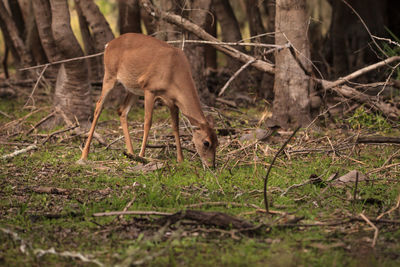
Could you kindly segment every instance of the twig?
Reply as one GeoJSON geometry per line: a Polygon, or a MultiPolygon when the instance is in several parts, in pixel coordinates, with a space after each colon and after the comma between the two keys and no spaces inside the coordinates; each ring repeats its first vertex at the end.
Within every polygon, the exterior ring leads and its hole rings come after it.
{"type": "Polygon", "coordinates": [[[31,247],[30,246],[29,244],[25,242],[25,240],[20,237],[19,236],[17,233],[5,228],[0,227],[0,231],[1,231],[6,234],[10,235],[14,241],[19,241],[21,243],[20,247],[20,251],[25,254],[29,254],[29,251],[26,249],[31,247]]]}
{"type": "Polygon", "coordinates": [[[235,72],[233,76],[230,77],[230,78],[225,84],[222,88],[218,95],[219,97],[222,96],[225,91],[234,79],[245,69],[250,65],[256,61],[255,57],[247,62],[240,68],[235,72]]]}
{"type": "Polygon", "coordinates": [[[287,45],[264,44],[265,43],[249,43],[238,41],[240,42],[225,42],[217,41],[219,42],[214,41],[196,40],[172,40],[166,42],[171,44],[176,43],[197,43],[202,44],[217,45],[221,45],[240,46],[248,46],[263,47],[279,49],[282,49],[289,46],[287,45]]]}
{"type": "Polygon", "coordinates": [[[394,163],[389,165],[378,168],[368,172],[365,174],[367,175],[381,171],[387,169],[397,166],[399,166],[400,164],[400,162],[396,163],[394,163]]]}
{"type": "Polygon", "coordinates": [[[24,68],[19,69],[19,71],[21,71],[33,69],[39,68],[52,65],[60,64],[83,59],[95,57],[100,56],[104,54],[104,52],[99,52],[101,53],[98,53],[90,55],[78,57],[62,60],[48,63],[24,68]]]}
{"type": "Polygon", "coordinates": [[[320,175],[319,177],[312,178],[303,183],[299,184],[294,184],[288,187],[280,196],[283,196],[287,194],[291,189],[296,188],[312,183],[321,179],[320,175]]]}
{"type": "Polygon", "coordinates": [[[387,211],[379,215],[376,219],[376,220],[380,220],[384,215],[389,214],[400,207],[400,193],[397,199],[397,204],[395,205],[396,206],[387,211]]]}
{"type": "Polygon", "coordinates": [[[173,214],[173,213],[164,212],[150,211],[114,211],[110,212],[105,212],[95,213],[91,216],[96,217],[110,216],[127,215],[146,215],[165,216],[169,216],[173,214]]]}
{"type": "Polygon", "coordinates": [[[363,143],[370,144],[368,143],[380,144],[391,143],[396,144],[400,144],[400,139],[399,137],[395,137],[377,136],[359,136],[356,141],[356,143],[363,143]]]}
{"type": "Polygon", "coordinates": [[[0,158],[5,159],[9,159],[14,157],[20,154],[28,152],[32,150],[33,150],[37,149],[37,145],[36,144],[32,144],[34,145],[31,145],[23,149],[15,151],[12,153],[5,155],[4,155],[0,158]]]}
{"type": "Polygon", "coordinates": [[[46,143],[50,138],[58,134],[66,132],[74,129],[80,126],[78,125],[80,124],[75,124],[75,125],[68,127],[69,128],[59,130],[52,133],[47,136],[45,140],[41,143],[42,145],[46,143]]]}
{"type": "Polygon", "coordinates": [[[266,175],[264,181],[264,198],[265,208],[266,214],[269,214],[268,200],[267,197],[267,188],[268,178],[273,165],[279,155],[283,150],[289,142],[294,136],[300,128],[300,126],[296,128],[292,134],[285,142],[281,147],[277,153],[275,155],[269,167],[266,175]]]}
{"type": "Polygon", "coordinates": [[[187,205],[184,207],[189,208],[198,208],[204,206],[225,206],[242,207],[249,207],[259,209],[261,208],[256,205],[252,204],[239,203],[233,202],[201,202],[203,203],[199,203],[187,205]]]}
{"type": "Polygon", "coordinates": [[[45,117],[43,118],[37,123],[28,131],[27,131],[26,135],[28,135],[33,131],[39,126],[49,119],[49,118],[53,117],[56,113],[56,111],[54,111],[52,112],[45,117]]]}
{"type": "Polygon", "coordinates": [[[375,247],[377,241],[378,233],[379,235],[379,230],[363,213],[361,213],[359,214],[362,219],[366,222],[375,230],[374,232],[374,236],[373,241],[371,245],[373,247],[375,247]]]}
{"type": "Polygon", "coordinates": [[[317,79],[315,80],[322,84],[323,88],[326,90],[336,87],[345,83],[352,79],[356,78],[366,73],[376,69],[383,66],[387,65],[393,62],[400,61],[400,56],[393,56],[381,61],[376,63],[360,69],[344,77],[340,78],[335,81],[334,82],[325,80],[317,79]]]}
{"type": "Polygon", "coordinates": [[[343,0],[341,1],[348,6],[356,15],[359,19],[368,33],[376,47],[380,50],[381,53],[387,57],[389,57],[388,56],[378,44],[373,37],[373,36],[371,32],[366,24],[362,18],[359,14],[347,1],[343,0]]]}
{"type": "Polygon", "coordinates": [[[72,252],[66,251],[60,252],[56,252],[54,248],[51,248],[47,250],[40,249],[36,249],[33,251],[36,256],[39,257],[40,257],[46,254],[51,254],[60,256],[65,257],[76,258],[84,262],[88,262],[93,263],[99,266],[104,266],[102,263],[95,259],[89,259],[89,257],[77,252],[72,252]]]}
{"type": "Polygon", "coordinates": [[[23,107],[24,108],[26,107],[29,101],[30,98],[32,100],[32,104],[33,108],[35,105],[35,101],[33,97],[33,95],[35,92],[38,86],[40,81],[49,65],[50,64],[46,64],[40,74],[36,82],[30,95],[29,96],[28,100],[27,101],[23,107]]]}
{"type": "Polygon", "coordinates": [[[0,110],[0,114],[10,119],[12,119],[12,117],[6,113],[0,110]]]}
{"type": "Polygon", "coordinates": [[[357,170],[356,175],[356,179],[354,189],[353,198],[353,202],[354,202],[356,201],[357,191],[359,179],[359,173],[357,170]]]}

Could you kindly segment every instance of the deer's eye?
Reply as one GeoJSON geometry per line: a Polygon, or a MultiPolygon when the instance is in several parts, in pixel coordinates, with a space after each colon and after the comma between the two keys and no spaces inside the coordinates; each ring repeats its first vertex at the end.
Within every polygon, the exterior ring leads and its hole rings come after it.
{"type": "Polygon", "coordinates": [[[211,144],[207,141],[204,141],[203,144],[207,149],[210,145],[211,144]]]}

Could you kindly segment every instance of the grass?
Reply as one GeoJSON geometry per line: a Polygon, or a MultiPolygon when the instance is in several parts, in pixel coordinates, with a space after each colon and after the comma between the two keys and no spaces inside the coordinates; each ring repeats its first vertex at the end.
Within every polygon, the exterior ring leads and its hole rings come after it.
{"type": "MultiPolygon", "coordinates": [[[[124,146],[122,139],[108,149],[94,141],[89,157],[91,163],[83,166],[75,164],[80,156],[80,146],[84,139],[78,137],[72,138],[69,132],[56,136],[37,149],[0,162],[0,266],[93,266],[97,263],[124,266],[137,263],[152,266],[379,266],[398,266],[400,262],[399,223],[376,223],[379,233],[376,246],[371,248],[374,231],[367,223],[360,221],[329,226],[295,226],[290,224],[290,220],[302,218],[297,224],[315,224],[319,222],[340,222],[364,214],[371,219],[395,206],[400,189],[398,165],[367,175],[371,182],[359,181],[355,200],[354,198],[355,183],[348,183],[343,188],[326,181],[336,171],[340,177],[353,169],[365,174],[385,165],[400,163],[397,145],[357,145],[346,148],[342,146],[354,133],[363,134],[362,130],[345,131],[339,128],[323,132],[301,131],[290,143],[285,154],[279,157],[269,179],[268,194],[272,210],[280,210],[284,215],[265,215],[253,207],[263,207],[262,187],[266,167],[287,136],[276,134],[267,141],[249,147],[236,141],[247,129],[252,127],[250,118],[233,112],[222,111],[237,120],[230,123],[237,126],[237,137],[220,137],[221,145],[218,152],[218,168],[214,171],[204,170],[197,157],[185,151],[186,162],[176,164],[174,149],[148,149],[147,156],[166,162],[163,168],[148,173],[133,169],[139,164],[123,156],[124,146]],[[183,220],[169,226],[157,224],[157,216],[92,217],[93,213],[122,210],[132,201],[129,210],[175,212],[187,209],[189,205],[205,203],[195,209],[223,212],[262,226],[258,231],[251,233],[202,225],[183,220]],[[306,184],[281,194],[292,185],[307,182],[312,175],[320,177],[324,182],[306,184]],[[63,256],[63,252],[80,253],[93,262],[86,263],[77,257],[63,256]],[[310,152],[315,149],[331,149],[328,138],[338,153],[310,152]],[[64,188],[64,193],[40,192],[40,188],[64,188]],[[40,250],[48,250],[52,248],[58,253],[41,255],[40,250]],[[309,152],[301,154],[293,151],[305,149],[309,152]],[[220,202],[225,205],[206,204],[220,202]],[[25,250],[20,249],[25,243],[25,250]]],[[[32,143],[43,140],[39,133],[53,132],[55,129],[34,131],[31,135],[22,134],[50,111],[42,110],[2,131],[0,135],[0,156],[25,147],[14,143],[32,143]]],[[[150,142],[156,144],[173,143],[169,128],[168,111],[164,108],[157,108],[150,142]]],[[[98,130],[109,143],[121,135],[115,111],[106,110],[102,115],[98,130]]],[[[25,103],[0,99],[0,110],[12,115],[12,119],[0,116],[0,127],[30,113],[20,108],[25,103]]],[[[130,112],[132,135],[137,154],[139,147],[140,131],[143,113],[141,107],[130,112]]],[[[400,214],[398,208],[383,218],[393,222],[399,222],[400,214]]],[[[384,134],[398,137],[398,131],[385,125],[384,134]]],[[[189,137],[184,137],[183,146],[190,147],[189,137]]],[[[247,113],[256,115],[258,111],[252,110],[247,113]]]]}

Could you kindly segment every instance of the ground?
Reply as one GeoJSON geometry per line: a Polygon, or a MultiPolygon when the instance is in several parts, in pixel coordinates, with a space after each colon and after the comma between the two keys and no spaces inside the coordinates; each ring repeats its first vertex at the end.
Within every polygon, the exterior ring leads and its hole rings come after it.
{"type": "MultiPolygon", "coordinates": [[[[213,170],[203,168],[190,141],[190,130],[181,122],[185,162],[177,164],[168,114],[166,107],[157,107],[146,156],[150,162],[147,166],[124,155],[125,147],[116,112],[112,109],[106,109],[96,130],[104,139],[104,145],[94,139],[87,165],[77,164],[85,138],[66,126],[50,129],[34,128],[35,124],[51,112],[51,105],[45,101],[36,101],[36,109],[23,108],[27,98],[0,99],[0,204],[0,266],[93,266],[97,265],[204,266],[400,266],[400,223],[399,198],[400,148],[398,144],[357,144],[358,136],[377,135],[399,137],[399,127],[361,109],[347,119],[327,118],[317,127],[302,128],[278,157],[269,176],[267,193],[271,214],[265,214],[263,187],[266,171],[276,153],[292,132],[278,131],[268,137],[257,139],[255,132],[265,104],[259,103],[247,108],[228,108],[222,105],[208,111],[216,120],[220,143],[217,153],[217,168],[213,170]],[[156,212],[173,213],[187,210],[210,212],[221,212],[251,224],[251,229],[236,229],[232,223],[221,227],[212,222],[185,218],[172,221],[171,216],[152,214],[156,212]],[[124,210],[137,212],[143,215],[95,216],[101,213],[124,210]],[[37,145],[34,149],[6,159],[2,157],[33,144],[37,145]],[[342,176],[354,170],[359,172],[350,181],[340,182],[342,176]]],[[[142,133],[143,111],[139,104],[129,115],[131,134],[138,155],[142,133]]],[[[269,134],[258,130],[259,135],[269,134]]]]}

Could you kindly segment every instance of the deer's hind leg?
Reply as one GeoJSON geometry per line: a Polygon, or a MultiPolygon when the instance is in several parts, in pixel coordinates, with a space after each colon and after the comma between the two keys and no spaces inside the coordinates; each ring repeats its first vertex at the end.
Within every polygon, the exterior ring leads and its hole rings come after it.
{"type": "Polygon", "coordinates": [[[132,105],[134,104],[136,97],[135,95],[129,92],[128,92],[126,97],[124,101],[118,110],[120,120],[124,135],[125,139],[126,147],[129,154],[133,155],[133,148],[131,140],[129,133],[127,120],[127,116],[129,112],[132,105]]]}

